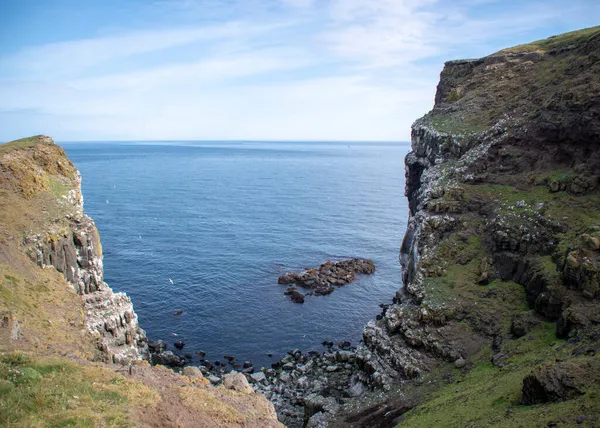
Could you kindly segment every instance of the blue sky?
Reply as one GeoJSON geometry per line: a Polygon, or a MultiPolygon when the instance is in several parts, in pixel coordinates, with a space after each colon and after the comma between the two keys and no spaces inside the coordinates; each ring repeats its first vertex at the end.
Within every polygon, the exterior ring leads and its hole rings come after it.
{"type": "Polygon", "coordinates": [[[409,141],[411,123],[431,108],[439,74],[445,60],[485,56],[500,49],[567,31],[599,25],[600,3],[596,0],[495,1],[491,0],[139,0],[4,0],[0,1],[0,142],[41,133],[59,140],[224,139],[409,141]]]}

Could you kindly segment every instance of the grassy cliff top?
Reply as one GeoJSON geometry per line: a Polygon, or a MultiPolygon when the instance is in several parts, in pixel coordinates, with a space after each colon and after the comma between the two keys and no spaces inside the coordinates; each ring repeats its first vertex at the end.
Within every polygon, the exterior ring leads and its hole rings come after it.
{"type": "Polygon", "coordinates": [[[50,137],[39,135],[0,144],[0,190],[20,191],[23,196],[30,198],[45,191],[60,192],[59,186],[74,188],[78,187],[77,176],[77,170],[62,148],[54,143],[50,137]]]}
{"type": "Polygon", "coordinates": [[[20,241],[29,236],[44,233],[51,229],[59,230],[68,226],[67,214],[74,215],[81,208],[76,205],[80,200],[79,179],[77,169],[60,146],[56,145],[50,137],[40,135],[13,141],[0,145],[0,242],[15,240],[20,241]]]}
{"type": "Polygon", "coordinates": [[[600,34],[600,26],[593,27],[565,33],[549,37],[549,38],[536,41],[501,50],[496,54],[517,53],[526,53],[533,52],[544,53],[555,50],[567,48],[571,46],[582,44],[587,42],[600,34]]]}
{"type": "Polygon", "coordinates": [[[46,136],[42,135],[37,135],[35,136],[23,138],[0,144],[0,156],[10,152],[17,149],[22,149],[29,148],[33,147],[38,144],[44,144],[48,145],[54,143],[51,137],[46,136]]]}
{"type": "Polygon", "coordinates": [[[476,60],[447,62],[441,74],[433,110],[423,119],[437,131],[457,135],[471,135],[485,131],[502,119],[507,117],[532,123],[538,127],[567,129],[575,123],[588,127],[591,135],[597,131],[596,111],[600,91],[600,26],[559,35],[547,39],[502,50],[484,58],[476,60]]]}

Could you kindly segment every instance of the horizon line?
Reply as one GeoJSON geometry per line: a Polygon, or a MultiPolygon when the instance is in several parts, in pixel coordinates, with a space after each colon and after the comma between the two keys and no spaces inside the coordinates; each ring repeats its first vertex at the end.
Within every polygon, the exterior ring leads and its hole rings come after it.
{"type": "Polygon", "coordinates": [[[136,143],[139,142],[227,142],[231,143],[242,142],[285,143],[390,143],[394,144],[403,143],[410,143],[410,140],[327,140],[323,139],[299,140],[273,139],[191,139],[175,139],[171,140],[165,139],[140,139],[122,140],[118,139],[110,140],[60,140],[52,138],[55,142],[68,143],[88,143],[111,142],[136,143]]]}

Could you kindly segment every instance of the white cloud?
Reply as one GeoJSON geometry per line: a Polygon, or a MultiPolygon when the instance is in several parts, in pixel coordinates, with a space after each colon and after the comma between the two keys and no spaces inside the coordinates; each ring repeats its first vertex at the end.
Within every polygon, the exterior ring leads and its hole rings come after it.
{"type": "Polygon", "coordinates": [[[128,88],[140,90],[146,90],[158,86],[164,86],[170,84],[181,84],[188,81],[192,84],[206,83],[211,84],[215,82],[240,77],[247,77],[259,74],[281,72],[302,67],[312,62],[303,51],[283,51],[275,49],[266,49],[252,54],[243,53],[236,55],[219,56],[204,60],[159,67],[124,73],[104,75],[100,77],[87,78],[70,81],[69,86],[78,89],[91,89],[95,88],[110,89],[119,89],[128,88]]]}
{"type": "Polygon", "coordinates": [[[119,59],[134,57],[200,42],[206,44],[221,40],[231,40],[248,38],[262,32],[270,31],[282,25],[250,25],[239,22],[231,22],[212,26],[207,26],[137,31],[108,36],[40,45],[25,48],[15,55],[1,60],[0,65],[4,68],[15,68],[29,75],[52,77],[77,74],[98,65],[104,65],[119,59]]]}
{"type": "Polygon", "coordinates": [[[279,0],[273,3],[256,0],[229,0],[227,8],[218,0],[181,0],[152,6],[186,20],[173,27],[114,33],[98,37],[22,48],[16,55],[0,58],[0,130],[13,137],[42,132],[55,135],[56,139],[228,139],[327,139],[408,140],[412,121],[430,109],[443,60],[487,54],[504,46],[498,43],[556,22],[575,22],[581,14],[582,0],[573,0],[576,5],[549,7],[540,12],[534,3],[515,4],[500,15],[473,14],[490,0],[447,2],[440,0],[279,0]]]}

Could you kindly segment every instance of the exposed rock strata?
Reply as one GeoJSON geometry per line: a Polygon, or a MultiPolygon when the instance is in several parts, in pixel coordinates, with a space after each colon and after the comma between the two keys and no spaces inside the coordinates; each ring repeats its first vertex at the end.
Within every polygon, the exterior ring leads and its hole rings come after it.
{"type": "Polygon", "coordinates": [[[118,364],[128,364],[130,361],[147,358],[147,349],[145,332],[139,326],[138,319],[130,299],[125,293],[115,293],[103,280],[102,250],[97,229],[92,219],[84,214],[80,174],[59,146],[55,145],[50,137],[37,137],[39,141],[39,151],[27,150],[15,151],[5,156],[3,164],[17,179],[21,178],[20,186],[24,189],[29,177],[23,177],[29,169],[33,177],[31,181],[40,185],[39,189],[33,188],[28,191],[32,194],[55,187],[61,195],[57,195],[59,208],[53,218],[34,234],[25,237],[22,244],[27,254],[42,268],[53,268],[60,272],[82,298],[84,303],[85,319],[89,332],[95,337],[97,346],[105,359],[118,364]]]}
{"type": "MultiPolygon", "coordinates": [[[[455,366],[465,374],[487,357],[495,367],[503,368],[520,355],[513,350],[553,321],[557,337],[570,339],[564,347],[557,347],[554,354],[545,348],[528,348],[531,354],[543,356],[587,355],[571,363],[535,371],[524,379],[523,400],[527,403],[567,400],[581,393],[570,373],[579,373],[595,357],[600,321],[600,219],[597,208],[600,200],[600,28],[576,35],[547,41],[503,51],[479,60],[446,62],[437,90],[434,109],[412,125],[412,150],[406,157],[406,194],[409,204],[409,221],[400,253],[404,286],[376,322],[370,322],[365,328],[356,359],[361,370],[353,374],[352,382],[386,391],[405,382],[422,391],[421,379],[455,366]]],[[[370,409],[337,419],[349,423],[374,414],[370,409]]],[[[391,426],[392,422],[380,418],[371,426],[391,426]]]]}
{"type": "MultiPolygon", "coordinates": [[[[403,268],[404,289],[398,293],[399,303],[390,306],[382,322],[369,324],[364,331],[364,365],[370,375],[365,379],[370,385],[387,386],[394,379],[410,378],[430,369],[440,360],[451,361],[472,355],[497,334],[498,326],[478,327],[471,336],[472,343],[448,332],[459,329],[456,320],[468,319],[471,305],[435,299],[432,295],[435,282],[448,277],[453,263],[460,266],[478,260],[478,284],[486,284],[494,279],[515,281],[526,288],[528,301],[538,314],[558,321],[557,331],[563,336],[572,334],[574,329],[599,322],[590,312],[578,308],[589,305],[597,309],[599,248],[595,229],[581,235],[566,252],[560,252],[560,239],[571,226],[550,211],[560,211],[559,203],[544,195],[534,204],[527,192],[566,192],[575,196],[597,192],[599,157],[596,148],[600,143],[600,100],[597,93],[578,103],[565,101],[561,108],[544,109],[533,104],[538,97],[558,96],[568,100],[599,83],[592,81],[555,81],[551,88],[540,86],[536,94],[516,100],[502,101],[502,91],[521,83],[514,76],[525,72],[524,80],[530,78],[526,70],[536,65],[541,69],[552,66],[553,61],[571,58],[598,68],[598,60],[585,57],[585,53],[600,49],[598,36],[566,50],[539,54],[502,52],[480,60],[454,61],[446,64],[438,88],[434,110],[414,123],[412,130],[412,151],[406,156],[406,195],[409,201],[410,215],[400,257],[403,268]],[[525,199],[514,203],[502,201],[503,193],[496,190],[498,185],[515,186],[513,194],[523,193],[525,199]],[[556,274],[549,272],[551,279],[540,274],[540,257],[552,257],[556,274]],[[489,118],[477,117],[483,108],[498,118],[489,128],[478,132],[474,123],[476,118],[484,128],[489,118]],[[450,245],[463,249],[462,254],[442,253],[450,245]],[[471,235],[477,237],[476,248],[466,248],[471,235]],[[509,84],[499,83],[508,73],[515,79],[509,84]],[[578,166],[572,173],[568,169],[572,164],[578,166]],[[563,173],[554,179],[555,170],[563,173]]],[[[517,335],[524,335],[529,323],[521,319],[512,324],[517,335]]]]}

